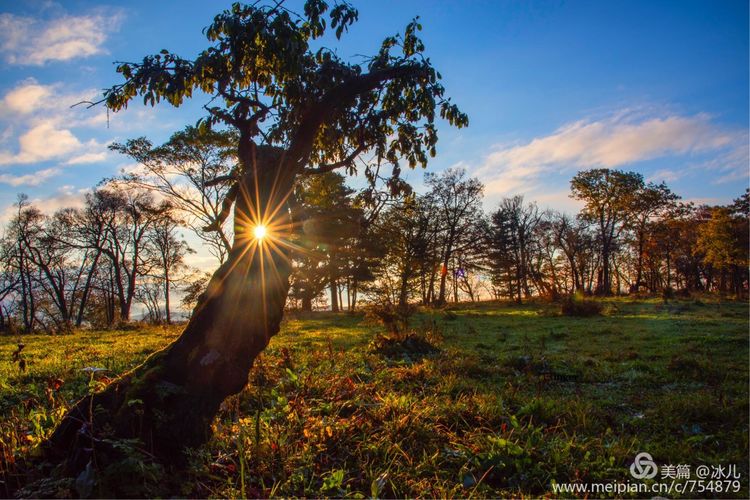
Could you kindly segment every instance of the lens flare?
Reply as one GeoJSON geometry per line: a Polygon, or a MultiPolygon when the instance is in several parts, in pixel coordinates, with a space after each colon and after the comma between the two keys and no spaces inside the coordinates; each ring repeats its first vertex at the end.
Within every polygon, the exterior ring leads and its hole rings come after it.
{"type": "Polygon", "coordinates": [[[265,225],[256,225],[253,230],[254,236],[257,240],[261,240],[265,237],[267,233],[267,229],[265,225]]]}

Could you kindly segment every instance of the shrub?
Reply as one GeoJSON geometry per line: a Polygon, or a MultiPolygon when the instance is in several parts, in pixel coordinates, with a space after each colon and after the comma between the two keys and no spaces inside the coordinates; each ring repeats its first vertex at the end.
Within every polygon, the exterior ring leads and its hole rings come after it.
{"type": "Polygon", "coordinates": [[[370,352],[380,355],[388,359],[409,362],[417,362],[423,358],[435,355],[440,352],[440,349],[434,345],[424,336],[418,333],[411,333],[398,338],[392,338],[381,336],[376,337],[370,344],[370,352]]]}
{"type": "Polygon", "coordinates": [[[416,307],[410,304],[398,305],[388,302],[374,304],[367,309],[366,313],[366,317],[375,321],[383,325],[389,334],[396,337],[402,337],[408,329],[409,319],[416,311],[416,307]]]}
{"type": "Polygon", "coordinates": [[[599,302],[572,297],[563,301],[561,305],[561,313],[565,316],[584,317],[588,317],[600,315],[602,313],[603,307],[599,302]]]}

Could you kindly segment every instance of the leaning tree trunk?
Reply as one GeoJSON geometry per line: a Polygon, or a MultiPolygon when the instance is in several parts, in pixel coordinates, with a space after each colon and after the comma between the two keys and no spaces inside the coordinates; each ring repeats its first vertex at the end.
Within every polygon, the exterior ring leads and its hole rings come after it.
{"type": "Polygon", "coordinates": [[[287,248],[274,242],[274,237],[289,230],[290,214],[285,202],[294,182],[294,175],[279,175],[278,161],[259,161],[257,185],[250,167],[241,182],[235,205],[235,240],[227,259],[213,275],[182,335],[168,347],[152,355],[141,365],[112,383],[103,391],[83,399],[68,413],[44,446],[44,455],[56,463],[64,463],[68,474],[82,470],[96,451],[106,437],[139,439],[148,452],[167,462],[182,462],[184,448],[199,446],[209,438],[211,422],[224,399],[241,391],[247,384],[249,371],[256,357],[279,330],[289,286],[291,267],[287,248]],[[270,227],[270,234],[261,243],[253,238],[253,229],[259,218],[270,227]]]}

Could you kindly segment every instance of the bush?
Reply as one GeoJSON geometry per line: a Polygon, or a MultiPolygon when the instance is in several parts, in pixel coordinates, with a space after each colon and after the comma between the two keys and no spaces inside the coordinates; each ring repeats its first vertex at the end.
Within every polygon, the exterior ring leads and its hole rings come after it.
{"type": "Polygon", "coordinates": [[[562,302],[561,307],[561,312],[563,316],[584,317],[598,316],[602,313],[603,307],[599,302],[571,297],[562,302]]]}
{"type": "Polygon", "coordinates": [[[366,315],[367,319],[372,319],[383,325],[389,334],[396,337],[400,337],[404,335],[408,329],[409,319],[416,311],[416,307],[410,304],[400,305],[396,305],[389,302],[371,305],[367,310],[366,315]]]}
{"type": "Polygon", "coordinates": [[[440,349],[431,343],[424,335],[417,333],[411,333],[404,336],[397,338],[378,336],[371,342],[369,351],[389,359],[408,362],[417,362],[423,358],[435,355],[439,353],[440,349]]]}

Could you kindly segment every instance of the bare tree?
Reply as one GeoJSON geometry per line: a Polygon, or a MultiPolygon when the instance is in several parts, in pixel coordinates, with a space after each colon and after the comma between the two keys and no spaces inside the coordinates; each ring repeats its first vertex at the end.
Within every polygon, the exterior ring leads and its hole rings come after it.
{"type": "MultiPolygon", "coordinates": [[[[165,308],[164,318],[167,324],[171,324],[170,294],[174,285],[181,282],[178,273],[187,267],[184,260],[186,255],[194,252],[180,236],[178,232],[179,223],[171,212],[171,207],[167,205],[161,208],[161,217],[153,223],[147,235],[148,246],[147,251],[154,262],[154,269],[151,273],[151,277],[156,279],[161,285],[165,308]]],[[[153,299],[149,303],[154,304],[153,299]]]]}
{"type": "Polygon", "coordinates": [[[446,286],[449,270],[449,266],[456,267],[453,261],[454,253],[460,251],[462,247],[473,243],[465,238],[469,233],[471,229],[479,224],[483,186],[479,180],[474,178],[466,179],[466,172],[462,169],[449,169],[439,175],[426,174],[426,183],[430,189],[428,196],[436,207],[441,226],[441,255],[442,267],[440,271],[440,287],[436,302],[440,304],[444,303],[446,298],[446,286]]]}
{"type": "Polygon", "coordinates": [[[238,138],[236,132],[226,131],[216,131],[203,127],[188,127],[172,135],[166,143],[157,147],[144,137],[113,144],[109,148],[132,158],[140,166],[113,181],[153,191],[165,197],[179,213],[179,217],[188,228],[206,244],[209,251],[220,263],[224,262],[231,248],[232,230],[229,224],[218,222],[229,187],[226,182],[216,182],[216,179],[232,178],[237,167],[236,150],[238,138]]]}

